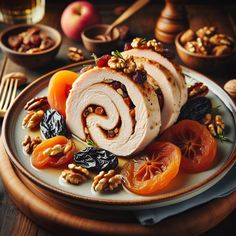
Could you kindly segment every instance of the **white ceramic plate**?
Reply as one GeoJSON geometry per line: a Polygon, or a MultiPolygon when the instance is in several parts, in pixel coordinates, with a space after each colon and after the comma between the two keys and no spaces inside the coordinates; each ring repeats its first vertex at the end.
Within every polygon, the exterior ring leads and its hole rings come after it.
{"type": "MultiPolygon", "coordinates": [[[[47,95],[47,86],[50,78],[54,71],[36,80],[20,94],[11,108],[8,112],[4,120],[3,129],[3,140],[5,148],[12,162],[25,176],[38,185],[51,192],[55,193],[59,197],[71,202],[99,208],[114,209],[145,209],[160,206],[170,205],[190,198],[208,189],[220,180],[230,169],[233,165],[236,159],[235,150],[235,143],[226,142],[222,143],[218,142],[218,147],[217,158],[213,165],[209,170],[195,174],[191,174],[179,173],[170,185],[158,194],[153,196],[139,196],[124,190],[117,193],[100,194],[94,193],[91,189],[91,181],[86,182],[78,186],[74,186],[63,182],[60,178],[61,170],[53,169],[48,169],[38,170],[31,165],[30,158],[23,153],[22,148],[22,141],[28,130],[22,128],[21,122],[26,114],[23,108],[27,101],[36,96],[47,95]]],[[[202,82],[209,87],[210,91],[207,96],[212,100],[213,107],[220,106],[220,111],[226,125],[226,136],[231,140],[235,141],[235,133],[236,127],[235,123],[236,117],[236,112],[235,105],[229,97],[220,87],[203,75],[187,68],[183,68],[188,85],[197,81],[202,82]]],[[[90,61],[82,64],[78,64],[66,67],[71,70],[79,71],[82,66],[90,61]]],[[[31,133],[33,137],[37,134],[31,133]]]]}

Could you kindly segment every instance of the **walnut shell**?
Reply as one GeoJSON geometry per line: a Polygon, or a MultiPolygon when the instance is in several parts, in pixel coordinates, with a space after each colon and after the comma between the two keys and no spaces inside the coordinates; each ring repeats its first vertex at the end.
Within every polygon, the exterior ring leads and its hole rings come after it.
{"type": "Polygon", "coordinates": [[[236,99],[236,79],[232,79],[234,80],[230,80],[224,85],[224,89],[235,99],[236,99]]]}

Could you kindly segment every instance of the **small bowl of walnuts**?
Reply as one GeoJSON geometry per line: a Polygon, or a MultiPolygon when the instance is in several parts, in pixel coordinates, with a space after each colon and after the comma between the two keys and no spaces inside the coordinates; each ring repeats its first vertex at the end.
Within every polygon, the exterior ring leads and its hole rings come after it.
{"type": "Polygon", "coordinates": [[[189,29],[186,31],[182,32],[176,37],[175,42],[176,49],[179,56],[182,61],[188,66],[192,68],[200,71],[207,72],[215,71],[220,69],[224,66],[232,64],[235,56],[235,42],[230,36],[217,32],[216,27],[210,26],[212,27],[205,26],[195,31],[189,29]]]}
{"type": "Polygon", "coordinates": [[[19,65],[24,67],[31,68],[41,67],[51,62],[58,52],[61,44],[62,39],[60,33],[56,30],[48,26],[39,24],[34,25],[26,24],[18,24],[20,25],[15,25],[3,31],[0,36],[0,47],[12,61],[19,65]]]}

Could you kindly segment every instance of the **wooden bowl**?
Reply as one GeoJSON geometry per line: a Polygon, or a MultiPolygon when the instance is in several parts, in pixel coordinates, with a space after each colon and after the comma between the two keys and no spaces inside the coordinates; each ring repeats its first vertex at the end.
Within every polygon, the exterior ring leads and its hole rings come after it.
{"type": "Polygon", "coordinates": [[[34,68],[41,67],[51,62],[58,52],[61,44],[62,39],[60,33],[56,30],[48,26],[39,24],[33,25],[35,24],[18,24],[6,29],[1,33],[0,38],[0,46],[3,51],[12,61],[21,66],[29,68],[34,68]],[[10,48],[8,44],[8,40],[9,36],[15,35],[25,31],[29,28],[34,26],[38,27],[55,41],[55,44],[51,47],[45,50],[36,53],[30,54],[22,52],[18,52],[10,48]]]}
{"type": "Polygon", "coordinates": [[[182,33],[178,34],[175,40],[175,44],[177,53],[181,60],[189,67],[199,71],[205,72],[218,71],[225,67],[230,65],[234,62],[235,56],[235,47],[232,52],[226,55],[219,56],[211,55],[203,55],[195,53],[192,53],[188,51],[184,48],[180,42],[181,35],[185,32],[180,32],[182,33]]]}
{"type": "Polygon", "coordinates": [[[107,53],[109,53],[113,50],[116,49],[120,38],[120,33],[118,29],[116,28],[114,28],[111,34],[112,34],[111,40],[101,41],[103,40],[96,39],[94,38],[98,35],[103,35],[106,31],[109,26],[110,25],[104,24],[97,24],[85,29],[82,33],[82,35],[81,35],[83,43],[86,49],[87,49],[91,52],[93,52],[99,55],[107,53]]]}

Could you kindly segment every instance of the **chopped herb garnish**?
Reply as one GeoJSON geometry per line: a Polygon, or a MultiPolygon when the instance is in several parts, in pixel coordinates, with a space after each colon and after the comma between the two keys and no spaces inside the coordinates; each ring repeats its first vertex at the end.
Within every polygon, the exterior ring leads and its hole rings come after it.
{"type": "Polygon", "coordinates": [[[140,43],[142,44],[146,44],[147,41],[146,38],[141,38],[140,43]]]}
{"type": "Polygon", "coordinates": [[[91,57],[94,58],[95,62],[98,58],[97,56],[94,52],[93,54],[92,52],[91,57]]]}
{"type": "Polygon", "coordinates": [[[112,53],[112,55],[120,58],[125,61],[125,60],[121,53],[117,50],[116,51],[112,51],[111,55],[112,53]]]}
{"type": "Polygon", "coordinates": [[[228,138],[223,135],[225,134],[216,134],[216,138],[220,140],[221,143],[226,142],[233,143],[233,141],[232,141],[228,138]]]}
{"type": "Polygon", "coordinates": [[[86,142],[89,146],[96,146],[94,142],[90,139],[87,139],[86,142]]]}

